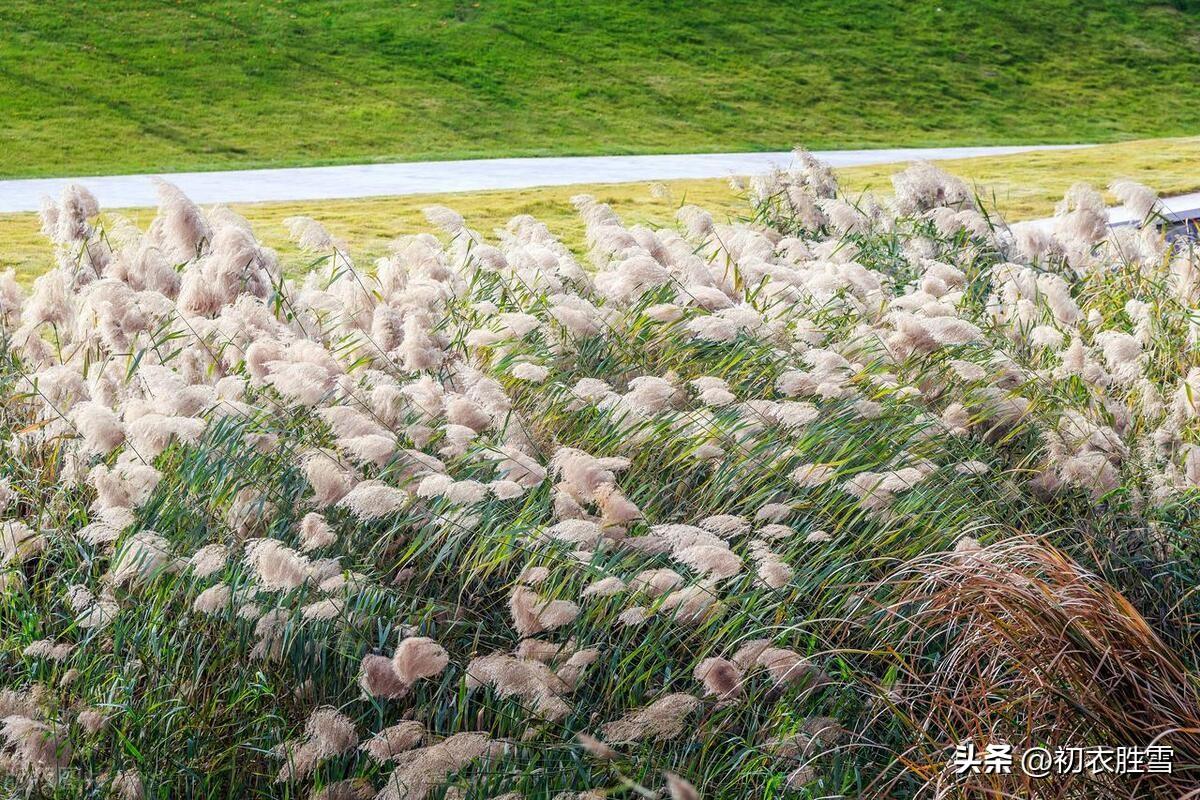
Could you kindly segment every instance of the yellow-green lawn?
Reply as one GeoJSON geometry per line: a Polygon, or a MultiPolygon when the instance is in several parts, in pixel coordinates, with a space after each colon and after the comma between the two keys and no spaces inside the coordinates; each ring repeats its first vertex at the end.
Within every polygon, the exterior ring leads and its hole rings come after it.
{"type": "MultiPolygon", "coordinates": [[[[680,203],[696,203],[715,213],[735,217],[744,211],[742,204],[725,180],[665,181],[668,192],[652,191],[649,183],[604,184],[365,199],[246,204],[232,206],[252,223],[259,237],[294,265],[302,265],[302,257],[288,240],[281,220],[294,214],[314,217],[345,242],[353,255],[366,260],[383,253],[394,237],[429,229],[421,210],[432,203],[450,206],[465,216],[471,226],[488,234],[516,214],[530,214],[540,219],[572,247],[582,247],[583,228],[568,199],[578,193],[591,193],[610,205],[628,221],[668,225],[680,203]]],[[[942,161],[939,166],[974,183],[983,197],[1010,221],[1049,215],[1068,187],[1081,180],[1103,188],[1116,178],[1130,178],[1150,185],[1164,196],[1200,190],[1200,137],[1125,142],[1085,149],[942,161]]],[[[36,214],[0,214],[0,269],[15,268],[21,281],[26,284],[52,264],[52,249],[39,233],[36,214]]],[[[890,177],[903,163],[839,170],[842,187],[853,195],[867,190],[886,195],[891,190],[890,177]]],[[[147,224],[155,211],[151,209],[106,212],[107,216],[123,214],[141,225],[147,224]]]]}

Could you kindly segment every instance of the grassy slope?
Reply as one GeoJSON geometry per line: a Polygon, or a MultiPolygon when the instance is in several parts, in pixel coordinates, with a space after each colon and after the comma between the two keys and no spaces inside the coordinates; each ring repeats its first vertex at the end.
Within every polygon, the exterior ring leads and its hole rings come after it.
{"type": "Polygon", "coordinates": [[[109,0],[79,4],[10,0],[0,6],[0,175],[93,174],[145,170],[550,153],[645,152],[871,145],[1099,140],[1192,134],[1200,123],[1200,9],[1193,0],[1151,3],[1132,0],[974,0],[868,0],[850,5],[837,0],[624,3],[608,0],[581,3],[504,0],[477,2],[362,0],[289,2],[109,0]]]}
{"type": "MultiPolygon", "coordinates": [[[[356,257],[380,256],[395,236],[428,229],[421,210],[432,203],[447,205],[461,212],[478,230],[489,231],[518,214],[530,214],[542,220],[572,248],[583,248],[583,224],[568,201],[572,195],[588,191],[608,203],[630,223],[671,224],[676,207],[685,201],[737,216],[744,209],[724,180],[669,181],[670,197],[654,197],[645,183],[555,187],[460,194],[426,195],[388,198],[237,205],[236,210],[252,222],[263,242],[280,250],[287,259],[304,264],[285,234],[282,219],[299,214],[319,219],[331,232],[345,240],[356,257]]],[[[975,182],[983,195],[1011,220],[1047,216],[1070,185],[1083,180],[1101,187],[1120,177],[1139,179],[1168,196],[1200,189],[1200,138],[1125,143],[1081,150],[945,161],[940,166],[975,182]]],[[[0,215],[0,270],[15,266],[22,282],[28,284],[51,264],[52,258],[33,213],[0,215]]],[[[838,171],[842,183],[850,192],[890,190],[890,177],[901,165],[880,165],[838,171]]],[[[153,209],[123,212],[144,228],[153,216],[153,209]]]]}

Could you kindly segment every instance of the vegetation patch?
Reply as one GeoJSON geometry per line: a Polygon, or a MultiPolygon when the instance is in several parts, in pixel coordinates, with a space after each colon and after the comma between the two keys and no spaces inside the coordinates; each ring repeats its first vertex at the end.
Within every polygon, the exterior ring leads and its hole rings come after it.
{"type": "Polygon", "coordinates": [[[311,217],[286,220],[310,270],[291,278],[241,215],[199,208],[168,183],[149,225],[107,220],[85,190],[71,188],[42,212],[58,263],[25,291],[10,270],[0,284],[0,789],[54,797],[504,798],[1033,796],[1175,798],[1194,788],[1200,751],[1195,528],[1200,497],[1200,370],[1195,347],[1200,257],[1187,239],[1168,241],[1158,232],[1156,193],[1129,180],[1108,187],[1144,224],[1109,230],[1103,195],[1082,183],[1070,188],[1050,225],[1001,225],[967,183],[925,163],[896,174],[886,201],[845,192],[829,169],[801,150],[790,168],[745,182],[742,216],[728,222],[688,203],[664,226],[630,224],[592,195],[572,198],[585,230],[586,259],[528,214],[487,236],[446,206],[427,208],[428,230],[404,236],[370,266],[311,217]],[[1172,747],[1173,773],[954,774],[948,764],[961,742],[1172,747]]]}
{"type": "Polygon", "coordinates": [[[368,0],[263,2],[247,0],[107,0],[70,4],[8,0],[0,12],[0,176],[53,176],[501,156],[786,150],[799,141],[816,148],[1095,142],[1194,134],[1200,124],[1200,10],[1192,0],[1018,0],[859,0],[656,2],[496,0],[368,0]]]}

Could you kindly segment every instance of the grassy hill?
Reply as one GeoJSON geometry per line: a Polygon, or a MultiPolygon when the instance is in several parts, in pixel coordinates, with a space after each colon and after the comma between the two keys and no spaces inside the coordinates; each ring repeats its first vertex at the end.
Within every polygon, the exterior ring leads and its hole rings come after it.
{"type": "Polygon", "coordinates": [[[1163,2],[1039,0],[870,0],[848,5],[837,0],[689,2],[405,2],[378,0],[255,2],[236,0],[46,3],[39,0],[11,0],[0,6],[0,176],[27,176],[480,156],[728,150],[909,144],[1097,141],[1194,133],[1200,123],[1200,7],[1190,0],[1163,2]]]}

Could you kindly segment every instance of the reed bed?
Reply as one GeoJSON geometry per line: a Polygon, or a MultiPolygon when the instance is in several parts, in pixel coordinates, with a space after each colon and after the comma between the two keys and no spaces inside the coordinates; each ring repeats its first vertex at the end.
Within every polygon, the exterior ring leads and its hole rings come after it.
{"type": "Polygon", "coordinates": [[[1181,797],[1200,785],[1195,519],[1200,468],[1197,252],[1158,233],[1154,192],[1132,182],[1109,187],[1146,222],[1110,231],[1099,193],[1073,186],[1050,226],[1004,224],[959,180],[923,163],[896,175],[892,199],[844,195],[829,168],[799,150],[791,167],[740,185],[746,215],[732,221],[683,205],[672,228],[631,227],[591,196],[573,198],[587,232],[587,253],[576,253],[528,215],[486,235],[449,208],[429,208],[430,232],[396,239],[387,256],[363,266],[313,218],[291,218],[288,229],[311,260],[307,276],[291,280],[244,220],[226,208],[200,209],[167,183],[149,228],[105,216],[80,187],[46,203],[42,222],[59,264],[24,293],[10,272],[0,280],[0,436],[0,787],[19,797],[458,798],[1181,797]],[[954,775],[950,757],[964,740],[1032,745],[1170,745],[1171,774],[954,775]]]}

